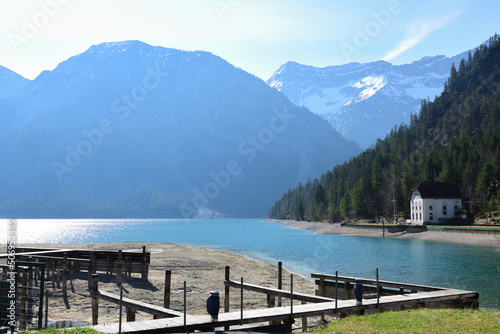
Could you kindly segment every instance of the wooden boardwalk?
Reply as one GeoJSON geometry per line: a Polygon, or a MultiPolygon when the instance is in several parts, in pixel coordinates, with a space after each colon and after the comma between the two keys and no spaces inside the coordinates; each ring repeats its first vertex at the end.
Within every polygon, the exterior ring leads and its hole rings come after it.
{"type": "MultiPolygon", "coordinates": [[[[335,301],[296,305],[243,311],[243,319],[239,311],[219,314],[218,323],[212,323],[209,315],[195,316],[187,316],[185,320],[183,316],[171,318],[123,323],[121,327],[122,333],[168,333],[201,330],[210,330],[214,327],[221,327],[272,321],[281,321],[291,323],[293,318],[327,315],[335,313],[335,301]]],[[[428,305],[435,303],[449,303],[456,304],[462,301],[477,300],[478,296],[477,292],[449,289],[380,297],[378,305],[376,299],[365,299],[362,306],[357,306],[354,300],[337,300],[337,313],[346,313],[379,308],[381,310],[398,308],[402,309],[428,305]]],[[[106,333],[117,333],[119,329],[119,323],[92,326],[95,330],[106,333]]]]}
{"type": "MultiPolygon", "coordinates": [[[[149,304],[124,297],[122,299],[122,303],[123,307],[137,311],[140,311],[148,313],[158,317],[166,317],[164,318],[173,317],[182,317],[184,313],[154,305],[149,304]]],[[[92,295],[100,299],[116,303],[119,303],[120,296],[101,290],[96,292],[92,291],[92,295]]],[[[187,315],[188,318],[192,316],[187,315]]]]}

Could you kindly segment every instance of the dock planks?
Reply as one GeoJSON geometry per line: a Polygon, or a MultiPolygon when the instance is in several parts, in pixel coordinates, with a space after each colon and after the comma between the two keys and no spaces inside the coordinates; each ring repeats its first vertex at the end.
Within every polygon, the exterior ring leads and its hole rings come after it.
{"type": "MultiPolygon", "coordinates": [[[[219,322],[212,323],[209,315],[195,316],[187,316],[186,321],[186,327],[184,327],[184,318],[181,316],[173,318],[159,319],[126,323],[122,323],[122,333],[158,333],[191,331],[209,328],[215,325],[217,327],[273,321],[280,321],[291,322],[291,306],[280,307],[252,310],[244,310],[242,320],[240,311],[219,314],[219,322]]],[[[461,300],[478,298],[478,292],[450,289],[379,297],[379,308],[394,307],[407,304],[416,303],[420,304],[461,300]]],[[[306,317],[335,314],[335,301],[293,305],[293,318],[306,317]]],[[[351,312],[363,309],[377,309],[377,299],[368,299],[363,301],[363,306],[357,306],[355,300],[338,300],[337,307],[337,313],[351,312]]],[[[114,333],[118,332],[119,323],[104,325],[93,326],[95,330],[106,333],[114,333]]]]}

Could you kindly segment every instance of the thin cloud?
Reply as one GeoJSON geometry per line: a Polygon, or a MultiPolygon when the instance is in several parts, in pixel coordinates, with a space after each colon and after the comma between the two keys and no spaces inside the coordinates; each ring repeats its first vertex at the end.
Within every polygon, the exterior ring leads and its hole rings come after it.
{"type": "Polygon", "coordinates": [[[442,17],[427,19],[422,21],[411,25],[406,29],[406,38],[402,41],[385,56],[381,60],[389,61],[397,57],[397,56],[413,47],[422,41],[431,33],[441,28],[449,23],[455,19],[461,12],[456,10],[455,12],[441,16],[442,17]]]}

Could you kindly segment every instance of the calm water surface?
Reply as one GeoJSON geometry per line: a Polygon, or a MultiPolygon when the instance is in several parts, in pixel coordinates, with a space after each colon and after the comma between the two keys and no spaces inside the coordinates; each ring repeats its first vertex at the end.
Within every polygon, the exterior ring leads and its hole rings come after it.
{"type": "MultiPolygon", "coordinates": [[[[282,261],[285,267],[308,278],[311,272],[334,274],[336,270],[342,275],[369,278],[375,278],[375,269],[379,267],[380,279],[386,280],[478,291],[480,295],[480,306],[487,308],[500,309],[500,243],[498,248],[465,245],[417,240],[326,235],[317,235],[310,231],[294,229],[279,223],[271,223],[253,219],[187,220],[18,220],[18,243],[86,243],[129,242],[168,242],[227,250],[246,255],[250,257],[275,263],[282,261]]],[[[7,221],[3,221],[0,227],[1,243],[5,243],[7,221]]]]}

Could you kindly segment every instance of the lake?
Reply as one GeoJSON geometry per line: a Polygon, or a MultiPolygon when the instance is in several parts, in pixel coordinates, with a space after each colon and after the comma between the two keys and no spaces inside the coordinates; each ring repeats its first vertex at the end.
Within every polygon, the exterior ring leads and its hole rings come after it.
{"type": "MultiPolygon", "coordinates": [[[[175,219],[157,220],[98,220],[81,219],[77,220],[18,220],[17,243],[89,243],[128,242],[165,242],[199,246],[231,251],[254,258],[274,263],[282,261],[284,267],[298,274],[309,277],[312,272],[335,274],[336,270],[341,275],[375,279],[375,270],[379,267],[380,279],[385,280],[477,291],[480,293],[480,306],[485,308],[500,309],[500,242],[498,248],[466,245],[418,240],[327,235],[319,235],[307,230],[294,229],[279,223],[272,223],[257,219],[234,219],[196,220],[175,219]]],[[[7,220],[3,220],[0,226],[1,243],[6,243],[7,220]]]]}

